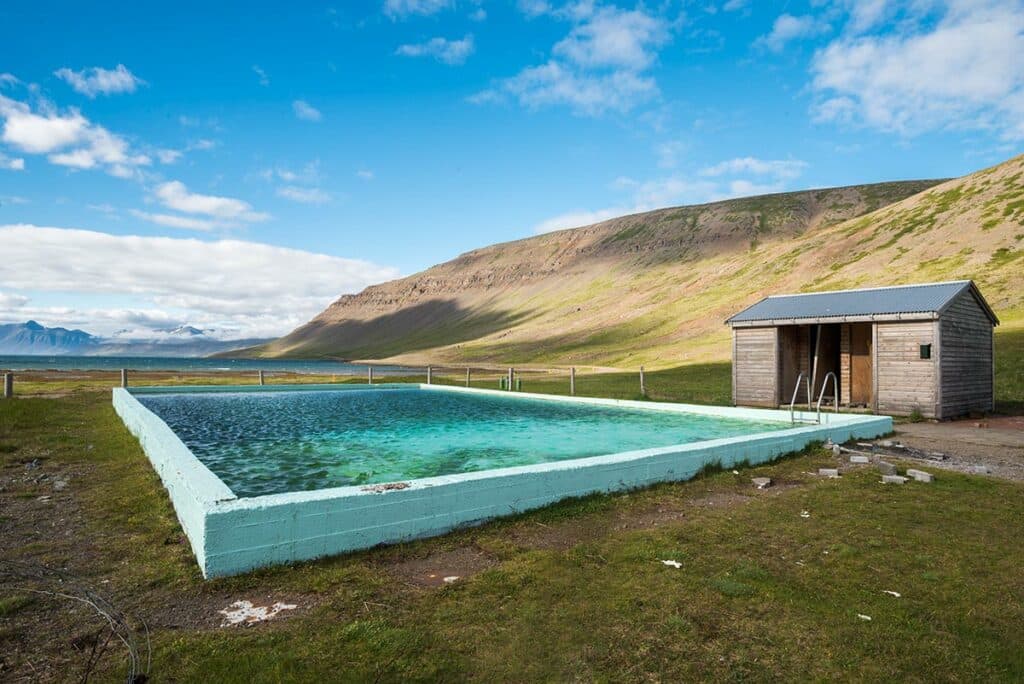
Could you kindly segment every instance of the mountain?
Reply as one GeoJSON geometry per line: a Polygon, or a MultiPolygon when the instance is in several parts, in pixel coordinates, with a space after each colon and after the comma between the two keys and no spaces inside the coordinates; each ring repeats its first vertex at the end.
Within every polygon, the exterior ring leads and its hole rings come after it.
{"type": "Polygon", "coordinates": [[[47,328],[31,320],[22,324],[0,324],[0,354],[16,355],[27,354],[60,355],[72,355],[87,354],[99,344],[99,339],[81,330],[69,330],[61,327],[47,328]]]}
{"type": "Polygon", "coordinates": [[[208,332],[189,326],[182,326],[168,331],[155,331],[154,337],[135,338],[122,331],[109,338],[98,337],[81,330],[68,330],[64,328],[46,328],[33,320],[22,324],[0,324],[0,355],[91,356],[141,356],[196,357],[248,347],[266,342],[262,339],[222,340],[209,336],[208,332]]]}
{"type": "Polygon", "coordinates": [[[652,211],[475,250],[417,274],[341,297],[313,320],[277,341],[244,352],[248,355],[387,359],[394,362],[557,364],[658,367],[729,357],[728,329],[722,323],[729,315],[768,294],[973,277],[999,313],[1017,316],[1024,304],[1024,155],[962,178],[945,181],[913,181],[786,193],[652,211]]]}

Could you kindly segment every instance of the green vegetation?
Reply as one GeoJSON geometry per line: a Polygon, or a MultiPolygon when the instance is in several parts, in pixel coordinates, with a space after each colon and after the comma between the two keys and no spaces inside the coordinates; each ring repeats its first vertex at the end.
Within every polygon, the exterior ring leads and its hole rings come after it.
{"type": "MultiPolygon", "coordinates": [[[[623,495],[588,497],[438,538],[209,582],[201,580],[153,469],[110,408],[108,393],[83,391],[70,397],[0,402],[0,442],[18,447],[0,456],[5,481],[3,530],[8,558],[62,566],[148,624],[155,653],[150,676],[159,681],[402,680],[456,679],[481,681],[825,679],[1018,680],[1024,676],[1023,540],[1015,523],[1024,504],[1024,486],[999,480],[944,473],[932,485],[881,486],[875,470],[856,470],[836,481],[807,474],[834,461],[821,449],[735,475],[728,471],[623,495]],[[281,599],[299,606],[276,620],[250,628],[220,628],[218,611],[243,598],[262,606],[281,599]],[[69,529],[53,534],[54,508],[37,500],[42,492],[72,502],[75,515],[59,518],[69,529]],[[428,563],[461,578],[450,586],[427,587],[428,563]],[[46,489],[44,477],[72,473],[71,488],[58,495],[46,489]],[[749,476],[770,475],[778,486],[760,493],[750,486],[749,476]],[[36,483],[16,477],[37,458],[36,483]],[[472,568],[454,560],[468,554],[479,559],[472,568]],[[23,519],[40,510],[46,525],[23,519]]],[[[72,635],[93,633],[99,625],[47,598],[25,603],[16,589],[0,584],[0,616],[0,649],[11,672],[75,672],[86,655],[65,646],[72,635]]],[[[121,665],[113,648],[101,663],[100,679],[117,679],[121,665]]]]}

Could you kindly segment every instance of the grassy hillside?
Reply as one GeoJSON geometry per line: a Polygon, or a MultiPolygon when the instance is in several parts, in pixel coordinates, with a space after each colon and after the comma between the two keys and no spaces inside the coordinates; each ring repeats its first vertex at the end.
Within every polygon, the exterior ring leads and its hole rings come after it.
{"type": "Polygon", "coordinates": [[[730,314],[767,294],[973,277],[1007,324],[1024,324],[1024,156],[946,183],[919,181],[789,193],[654,211],[477,250],[413,276],[342,297],[310,323],[253,353],[264,356],[326,356],[406,362],[487,363],[665,367],[729,357],[728,330],[722,323],[730,314]]]}

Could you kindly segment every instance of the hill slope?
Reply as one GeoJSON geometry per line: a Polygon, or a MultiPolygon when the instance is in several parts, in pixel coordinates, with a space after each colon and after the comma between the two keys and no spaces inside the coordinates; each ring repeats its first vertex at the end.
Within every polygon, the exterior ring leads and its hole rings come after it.
{"type": "Polygon", "coordinates": [[[950,182],[916,181],[788,193],[659,210],[476,250],[420,273],[341,297],[312,321],[279,340],[251,351],[262,356],[332,356],[412,362],[468,362],[670,366],[689,361],[729,357],[728,332],[722,322],[729,314],[769,293],[876,285],[967,277],[976,279],[999,312],[1019,309],[1023,300],[1024,156],[950,182]]]}

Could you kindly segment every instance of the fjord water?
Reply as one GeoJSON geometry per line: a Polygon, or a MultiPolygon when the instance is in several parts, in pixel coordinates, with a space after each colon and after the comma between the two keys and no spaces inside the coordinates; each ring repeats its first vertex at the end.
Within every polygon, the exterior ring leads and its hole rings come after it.
{"type": "Polygon", "coordinates": [[[240,497],[396,481],[593,456],[789,428],[788,424],[639,409],[628,409],[532,399],[405,388],[344,389],[346,390],[231,393],[140,394],[137,398],[172,428],[193,453],[240,497]]]}

